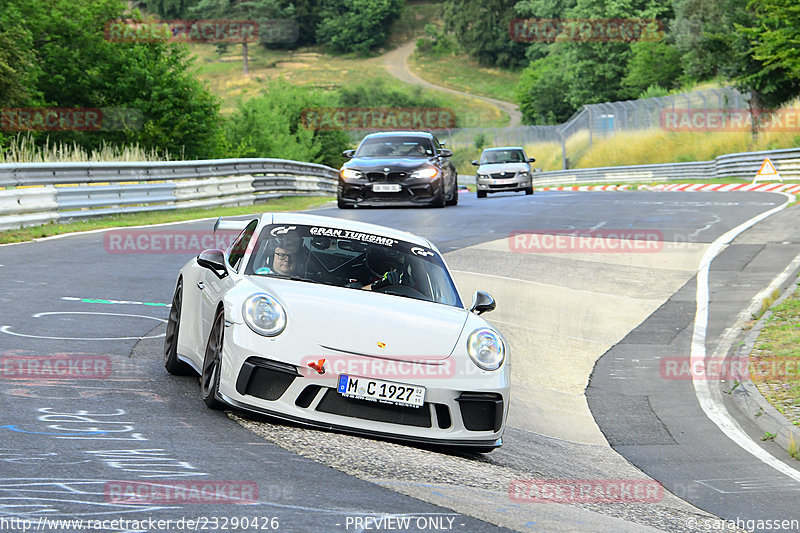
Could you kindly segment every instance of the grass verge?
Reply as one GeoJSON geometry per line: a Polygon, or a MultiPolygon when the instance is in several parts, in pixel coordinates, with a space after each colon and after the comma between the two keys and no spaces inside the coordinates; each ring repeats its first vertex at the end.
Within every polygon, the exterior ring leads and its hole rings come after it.
{"type": "Polygon", "coordinates": [[[332,200],[333,196],[313,197],[300,196],[271,199],[263,203],[248,206],[198,209],[182,209],[159,212],[136,213],[81,220],[69,223],[53,223],[19,229],[0,231],[0,244],[29,241],[35,239],[68,233],[89,231],[98,229],[167,223],[222,216],[231,216],[253,214],[259,214],[265,212],[290,211],[302,210],[321,205],[332,200]]]}
{"type": "Polygon", "coordinates": [[[750,356],[750,372],[756,386],[762,395],[789,420],[800,427],[800,286],[798,286],[790,297],[771,309],[771,315],[766,319],[764,328],[760,332],[753,351],[750,356]]]}

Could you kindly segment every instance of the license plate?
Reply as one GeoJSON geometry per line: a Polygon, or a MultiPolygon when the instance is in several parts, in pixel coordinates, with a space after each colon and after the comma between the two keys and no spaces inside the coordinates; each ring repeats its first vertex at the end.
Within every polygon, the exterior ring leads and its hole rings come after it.
{"type": "Polygon", "coordinates": [[[493,184],[502,185],[506,184],[510,184],[514,182],[513,178],[509,179],[497,179],[493,181],[493,184]]]}
{"type": "Polygon", "coordinates": [[[353,398],[418,408],[424,404],[425,387],[402,384],[380,380],[346,375],[339,375],[337,391],[344,396],[353,398]]]}
{"type": "Polygon", "coordinates": [[[401,192],[401,185],[397,184],[373,184],[373,192],[401,192]]]}

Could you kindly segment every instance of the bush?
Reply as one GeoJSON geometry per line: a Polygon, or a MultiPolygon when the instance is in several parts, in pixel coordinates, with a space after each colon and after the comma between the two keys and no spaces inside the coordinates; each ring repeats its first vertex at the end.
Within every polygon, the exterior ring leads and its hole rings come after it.
{"type": "Polygon", "coordinates": [[[294,86],[283,80],[279,80],[268,85],[261,95],[239,104],[236,110],[226,123],[226,137],[231,148],[229,157],[272,157],[325,164],[337,168],[343,161],[341,152],[349,147],[348,135],[340,131],[316,131],[305,128],[302,122],[303,111],[312,108],[336,106],[335,95],[317,90],[294,86]]]}
{"type": "Polygon", "coordinates": [[[382,45],[386,42],[392,22],[399,17],[404,5],[404,0],[322,0],[319,5],[320,21],[316,29],[316,37],[319,44],[327,45],[333,50],[340,53],[353,52],[364,54],[372,49],[382,45]]]}

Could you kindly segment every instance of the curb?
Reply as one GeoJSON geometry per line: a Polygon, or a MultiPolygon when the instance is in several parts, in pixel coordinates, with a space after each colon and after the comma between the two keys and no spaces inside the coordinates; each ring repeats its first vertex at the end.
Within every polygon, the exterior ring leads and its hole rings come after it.
{"type": "Polygon", "coordinates": [[[576,186],[538,187],[537,190],[546,191],[607,191],[630,190],[665,191],[672,192],[676,191],[689,192],[751,192],[755,191],[762,192],[777,192],[800,193],[800,184],[772,183],[716,183],[712,184],[694,183],[679,183],[677,184],[643,185],[610,185],[576,186]]]}
{"type": "MultiPolygon", "coordinates": [[[[729,394],[737,405],[738,409],[762,431],[777,435],[773,440],[788,453],[789,444],[793,440],[796,450],[800,450],[800,428],[790,421],[764,398],[751,379],[740,382],[737,387],[735,380],[731,385],[736,387],[729,394]]],[[[796,289],[800,284],[800,279],[795,279],[764,314],[747,334],[742,345],[735,353],[735,357],[750,357],[761,331],[766,324],[766,320],[772,315],[771,308],[787,299],[796,289]]],[[[798,272],[794,272],[795,277],[798,272]]]]}

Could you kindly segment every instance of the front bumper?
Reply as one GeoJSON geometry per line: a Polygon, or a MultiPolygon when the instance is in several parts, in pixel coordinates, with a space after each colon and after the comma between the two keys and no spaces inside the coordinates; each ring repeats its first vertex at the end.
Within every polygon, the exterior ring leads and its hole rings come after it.
{"type": "Polygon", "coordinates": [[[389,204],[396,205],[429,205],[434,203],[442,187],[441,177],[433,180],[427,179],[408,179],[401,182],[372,182],[365,179],[361,180],[351,179],[346,180],[340,179],[338,184],[337,195],[341,201],[348,204],[368,206],[389,204]],[[400,188],[395,192],[381,192],[375,191],[375,185],[392,185],[400,188]]]}
{"type": "Polygon", "coordinates": [[[513,177],[500,179],[484,178],[478,178],[476,175],[476,182],[477,190],[489,192],[522,191],[533,186],[532,176],[523,177],[518,175],[513,177]]]}
{"type": "MultiPolygon", "coordinates": [[[[451,446],[496,447],[501,445],[509,402],[510,369],[507,365],[495,372],[480,371],[465,354],[463,361],[450,358],[453,368],[444,375],[426,376],[424,372],[411,371],[409,376],[388,375],[366,371],[358,372],[357,376],[425,387],[425,403],[419,408],[392,405],[345,397],[337,392],[338,372],[332,367],[324,376],[296,361],[292,362],[277,355],[280,351],[277,344],[262,341],[245,332],[237,336],[235,325],[233,335],[226,334],[220,384],[220,399],[232,406],[315,427],[415,442],[451,446]]],[[[363,363],[374,362],[374,358],[363,356],[347,356],[363,363]]],[[[318,358],[336,358],[337,354],[321,353],[318,358]]],[[[374,366],[356,364],[362,369],[374,366]]],[[[410,369],[420,363],[408,363],[410,369]]]]}

